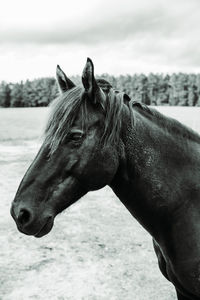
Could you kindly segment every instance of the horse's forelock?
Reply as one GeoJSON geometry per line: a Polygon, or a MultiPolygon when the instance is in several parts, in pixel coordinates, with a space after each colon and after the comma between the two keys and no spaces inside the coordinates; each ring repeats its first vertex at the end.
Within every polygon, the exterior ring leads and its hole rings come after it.
{"type": "MultiPolygon", "coordinates": [[[[54,153],[58,147],[63,141],[67,136],[78,114],[81,110],[82,126],[87,129],[87,107],[86,103],[87,99],[84,95],[84,91],[82,87],[75,87],[62,95],[55,99],[51,106],[51,112],[47,124],[45,132],[45,144],[50,148],[50,154],[54,153]]],[[[103,127],[103,132],[101,140],[102,146],[104,146],[109,143],[110,144],[117,144],[119,140],[120,131],[121,127],[121,114],[124,103],[125,94],[121,92],[117,92],[109,86],[109,91],[107,95],[105,110],[105,117],[103,127]]]]}
{"type": "Polygon", "coordinates": [[[83,87],[74,87],[74,88],[61,95],[53,101],[49,117],[45,131],[45,144],[49,146],[51,153],[55,152],[58,146],[68,134],[70,129],[72,126],[82,103],[82,99],[83,87]]]}

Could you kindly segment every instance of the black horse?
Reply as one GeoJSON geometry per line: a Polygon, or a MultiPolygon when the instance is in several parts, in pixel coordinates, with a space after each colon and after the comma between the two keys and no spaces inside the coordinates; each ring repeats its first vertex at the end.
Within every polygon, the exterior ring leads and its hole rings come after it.
{"type": "Polygon", "coordinates": [[[61,94],[53,103],[52,110],[46,129],[44,142],[35,159],[24,176],[11,207],[11,213],[16,222],[18,229],[25,234],[41,237],[51,230],[55,216],[68,207],[89,191],[96,190],[108,184],[130,212],[153,237],[155,251],[157,255],[160,268],[164,276],[173,283],[176,289],[178,299],[200,299],[200,136],[175,120],[166,117],[154,110],[131,100],[126,94],[116,91],[106,82],[102,80],[95,80],[93,63],[89,58],[83,71],[82,81],[83,85],[76,87],[73,82],[69,80],[61,69],[57,66],[57,77],[61,94]]]}

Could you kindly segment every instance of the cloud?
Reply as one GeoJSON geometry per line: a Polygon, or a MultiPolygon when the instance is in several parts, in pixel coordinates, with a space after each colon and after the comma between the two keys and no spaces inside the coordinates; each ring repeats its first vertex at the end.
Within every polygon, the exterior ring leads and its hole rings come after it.
{"type": "Polygon", "coordinates": [[[28,0],[21,0],[15,1],[7,0],[4,5],[8,7],[0,11],[0,55],[1,77],[12,78],[20,78],[54,75],[55,64],[60,63],[67,71],[68,75],[79,73],[86,57],[91,56],[94,60],[97,73],[107,72],[115,74],[141,72],[175,72],[179,71],[200,72],[199,56],[200,32],[199,22],[200,12],[200,0],[167,0],[142,0],[138,1],[130,0],[109,1],[101,0],[86,0],[82,1],[76,0],[69,2],[65,0],[50,1],[28,0]],[[11,3],[13,9],[10,11],[11,3]]]}
{"type": "Polygon", "coordinates": [[[56,44],[64,44],[73,43],[86,44],[110,42],[111,43],[117,41],[140,36],[144,37],[152,35],[156,37],[165,36],[166,38],[173,34],[177,33],[186,20],[188,25],[191,21],[194,26],[194,20],[198,21],[199,15],[195,14],[196,2],[192,0],[188,9],[187,1],[182,1],[181,6],[179,1],[173,2],[169,0],[164,6],[163,1],[150,1],[149,2],[142,0],[140,5],[134,5],[134,1],[123,2],[119,1],[120,5],[115,3],[111,1],[107,4],[103,1],[101,6],[97,3],[98,5],[93,7],[84,14],[77,16],[77,10],[73,11],[71,15],[67,11],[66,16],[62,14],[56,18],[53,14],[49,14],[49,20],[45,17],[32,19],[28,22],[27,17],[22,21],[7,23],[0,27],[0,39],[2,43],[13,43],[56,44]]]}

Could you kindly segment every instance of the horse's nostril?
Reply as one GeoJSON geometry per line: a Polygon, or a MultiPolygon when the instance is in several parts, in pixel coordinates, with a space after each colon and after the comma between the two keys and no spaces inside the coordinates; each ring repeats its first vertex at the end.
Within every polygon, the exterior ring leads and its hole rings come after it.
{"type": "Polygon", "coordinates": [[[27,222],[28,224],[31,218],[31,213],[26,209],[21,209],[18,216],[18,223],[23,226],[27,224],[27,222]]]}

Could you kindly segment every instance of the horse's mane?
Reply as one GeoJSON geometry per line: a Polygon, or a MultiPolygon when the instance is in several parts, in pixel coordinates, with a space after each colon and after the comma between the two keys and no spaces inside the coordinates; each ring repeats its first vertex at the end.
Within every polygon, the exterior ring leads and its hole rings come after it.
{"type": "MultiPolygon", "coordinates": [[[[51,106],[51,110],[49,118],[45,131],[45,143],[49,148],[50,154],[54,153],[58,147],[67,137],[74,122],[76,118],[78,113],[80,113],[82,117],[82,128],[87,128],[87,116],[88,118],[86,101],[88,101],[87,96],[84,92],[83,87],[77,86],[61,95],[52,102],[51,106]]],[[[114,91],[109,83],[102,79],[97,81],[99,86],[103,89],[107,97],[105,105],[105,118],[102,130],[102,135],[101,142],[103,147],[108,143],[117,144],[119,139],[121,124],[121,116],[122,108],[124,104],[124,98],[125,94],[120,92],[114,91]]]]}
{"type": "MultiPolygon", "coordinates": [[[[101,142],[104,147],[107,143],[114,144],[118,144],[120,133],[122,117],[121,116],[123,106],[126,105],[129,107],[131,121],[134,125],[135,121],[134,111],[136,110],[163,129],[184,139],[186,138],[200,143],[200,136],[192,130],[174,119],[167,117],[150,107],[130,99],[125,93],[114,90],[110,84],[105,79],[98,79],[97,81],[98,85],[102,88],[106,96],[105,109],[105,118],[102,130],[102,135],[101,142]]],[[[51,111],[45,132],[45,143],[49,148],[50,154],[54,153],[58,147],[67,137],[78,113],[81,113],[82,119],[82,128],[87,129],[87,116],[88,118],[86,101],[88,101],[87,96],[82,86],[78,86],[73,88],[56,98],[51,105],[51,111]]]]}
{"type": "Polygon", "coordinates": [[[174,119],[166,116],[159,112],[157,110],[142,103],[137,102],[132,100],[129,105],[134,108],[135,108],[146,117],[154,122],[155,122],[161,127],[173,134],[183,138],[184,139],[186,138],[195,142],[196,142],[200,143],[200,135],[185,125],[174,119]]]}

